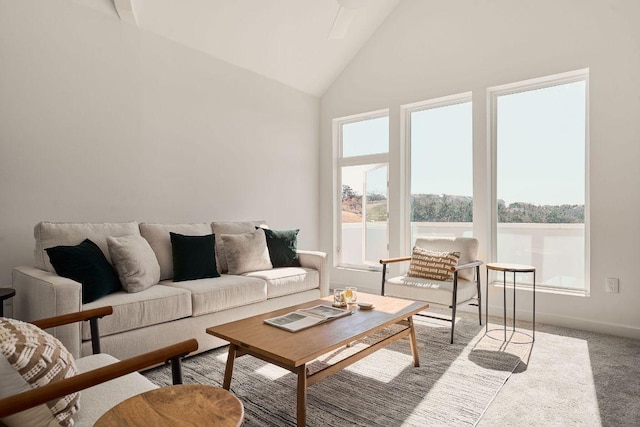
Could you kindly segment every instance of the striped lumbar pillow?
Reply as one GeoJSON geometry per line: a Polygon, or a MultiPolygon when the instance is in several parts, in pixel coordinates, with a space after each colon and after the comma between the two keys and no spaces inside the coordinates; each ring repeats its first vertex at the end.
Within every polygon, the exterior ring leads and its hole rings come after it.
{"type": "MultiPolygon", "coordinates": [[[[76,375],[79,371],[72,356],[59,340],[35,326],[31,324],[12,319],[0,317],[0,398],[6,397],[76,375]]],[[[73,393],[63,397],[1,419],[0,423],[9,426],[47,426],[58,425],[68,427],[75,425],[73,417],[79,409],[79,393],[73,393]]]]}
{"type": "Polygon", "coordinates": [[[442,281],[453,281],[453,270],[457,266],[460,256],[460,252],[435,252],[427,250],[417,246],[414,246],[410,263],[409,271],[406,276],[430,279],[442,281]]]}

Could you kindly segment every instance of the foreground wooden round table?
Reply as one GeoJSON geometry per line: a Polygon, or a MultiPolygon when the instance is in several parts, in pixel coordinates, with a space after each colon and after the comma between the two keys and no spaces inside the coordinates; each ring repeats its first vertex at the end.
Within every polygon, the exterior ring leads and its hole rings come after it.
{"type": "Polygon", "coordinates": [[[199,426],[212,425],[225,427],[230,426],[236,427],[242,425],[244,418],[244,407],[238,398],[228,391],[221,388],[204,385],[173,385],[152,390],[132,397],[120,403],[108,411],[96,422],[95,427],[153,426],[199,426]]]}

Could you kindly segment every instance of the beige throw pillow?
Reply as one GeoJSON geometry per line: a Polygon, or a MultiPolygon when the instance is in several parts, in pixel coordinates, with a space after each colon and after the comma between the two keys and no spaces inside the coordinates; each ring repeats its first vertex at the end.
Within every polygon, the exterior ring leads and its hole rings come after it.
{"type": "MultiPolygon", "coordinates": [[[[59,340],[34,325],[16,320],[0,317],[0,399],[46,385],[79,374],[78,369],[72,356],[59,340]]],[[[24,411],[0,419],[0,425],[5,425],[9,427],[20,426],[47,426],[58,425],[66,427],[74,426],[74,416],[79,409],[79,402],[80,394],[76,392],[24,411]]]]}
{"type": "Polygon", "coordinates": [[[409,271],[406,276],[430,279],[442,281],[453,281],[453,270],[457,266],[460,256],[460,252],[434,252],[415,246],[414,246],[410,263],[409,271]]]}
{"type": "Polygon", "coordinates": [[[254,231],[240,234],[220,235],[222,241],[225,249],[226,259],[228,266],[228,274],[233,274],[237,275],[253,271],[268,270],[273,268],[271,263],[265,236],[263,229],[258,229],[254,231]]]}
{"type": "Polygon", "coordinates": [[[109,253],[123,287],[127,292],[132,293],[142,291],[159,282],[160,278],[160,267],[155,254],[148,242],[141,236],[135,235],[120,237],[108,237],[107,241],[109,253]]]}
{"type": "Polygon", "coordinates": [[[217,261],[217,268],[220,273],[228,273],[228,268],[224,244],[223,240],[219,236],[223,235],[240,234],[254,231],[256,227],[264,227],[268,228],[265,221],[240,221],[236,222],[211,222],[211,229],[216,237],[216,245],[215,250],[217,261]]]}

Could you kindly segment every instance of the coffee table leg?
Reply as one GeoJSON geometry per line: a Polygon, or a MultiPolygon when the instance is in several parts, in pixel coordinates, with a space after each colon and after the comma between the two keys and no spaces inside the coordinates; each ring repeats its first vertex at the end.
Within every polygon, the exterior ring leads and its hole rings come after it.
{"type": "Polygon", "coordinates": [[[223,387],[226,390],[230,390],[231,379],[237,350],[238,346],[234,344],[230,344],[229,349],[225,372],[224,376],[223,387]]]}
{"type": "Polygon", "coordinates": [[[416,340],[414,324],[412,315],[408,319],[410,330],[410,343],[414,364],[415,368],[420,366],[418,349],[417,346],[417,340],[416,340]]]}
{"type": "Polygon", "coordinates": [[[297,368],[298,383],[297,386],[297,426],[302,427],[306,426],[306,406],[307,384],[307,372],[306,365],[303,365],[297,368]]]}

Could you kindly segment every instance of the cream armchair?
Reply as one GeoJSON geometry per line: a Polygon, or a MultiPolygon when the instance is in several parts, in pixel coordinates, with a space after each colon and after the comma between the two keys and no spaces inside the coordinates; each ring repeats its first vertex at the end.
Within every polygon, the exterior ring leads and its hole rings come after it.
{"type": "Polygon", "coordinates": [[[382,272],[382,283],[381,294],[391,296],[429,302],[447,306],[452,309],[451,328],[451,338],[449,342],[453,343],[455,324],[456,306],[473,300],[478,305],[479,321],[481,326],[481,296],[480,269],[482,262],[476,259],[479,245],[478,240],[474,238],[439,238],[417,237],[415,245],[424,249],[435,252],[460,252],[460,258],[456,267],[452,268],[453,276],[453,281],[441,281],[407,276],[406,274],[388,279],[387,274],[387,266],[394,263],[410,261],[411,256],[379,260],[383,267],[382,272]]]}
{"type": "Polygon", "coordinates": [[[167,362],[171,363],[173,384],[182,384],[180,361],[182,357],[197,350],[198,346],[197,340],[191,339],[128,359],[121,361],[107,354],[100,353],[100,346],[98,328],[98,319],[113,312],[112,306],[98,308],[30,322],[42,329],[47,329],[76,322],[89,321],[91,325],[93,354],[75,360],[80,374],[17,394],[0,399],[0,419],[43,404],[57,398],[82,390],[80,399],[81,407],[75,417],[75,427],[92,426],[106,412],[114,406],[132,396],[154,389],[158,387],[137,371],[167,362]]]}

